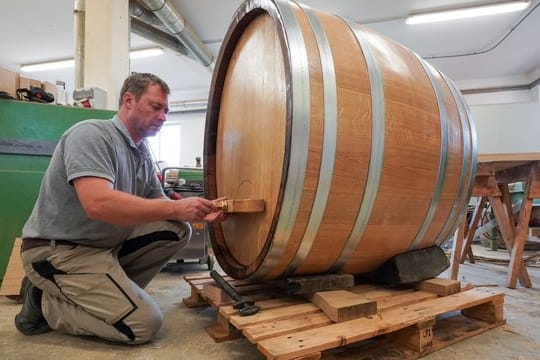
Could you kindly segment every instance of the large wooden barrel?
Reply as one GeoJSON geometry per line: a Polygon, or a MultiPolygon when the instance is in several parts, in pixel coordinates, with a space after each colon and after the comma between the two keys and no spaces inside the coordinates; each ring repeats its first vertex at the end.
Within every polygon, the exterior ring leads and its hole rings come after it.
{"type": "Polygon", "coordinates": [[[265,199],[265,213],[231,215],[226,221],[213,227],[211,237],[213,249],[222,268],[234,278],[268,279],[305,274],[336,272],[363,273],[371,271],[393,256],[407,251],[441,244],[449,237],[464,214],[476,172],[476,138],[465,102],[451,81],[408,49],[356,23],[285,0],[252,0],[244,3],[235,15],[220,50],[211,86],[205,133],[205,187],[209,198],[265,199]]]}

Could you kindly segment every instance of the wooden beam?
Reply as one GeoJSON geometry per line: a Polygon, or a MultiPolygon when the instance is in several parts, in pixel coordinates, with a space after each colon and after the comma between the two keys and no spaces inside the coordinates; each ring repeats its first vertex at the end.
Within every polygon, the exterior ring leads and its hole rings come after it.
{"type": "Polygon", "coordinates": [[[459,225],[454,234],[453,245],[450,261],[450,266],[449,277],[453,280],[457,280],[458,275],[459,271],[459,266],[461,262],[461,250],[463,247],[464,236],[467,223],[466,216],[459,225]]]}
{"type": "MultiPolygon", "coordinates": [[[[491,197],[490,200],[498,225],[507,249],[512,252],[514,242],[514,229],[510,225],[500,197],[491,197]]],[[[516,282],[514,279],[519,272],[519,279],[522,284],[532,284],[526,268],[521,258],[517,259],[511,255],[510,259],[508,283],[508,287],[515,288],[516,282]],[[514,266],[517,268],[516,272],[512,274],[512,270],[514,266]],[[517,261],[517,265],[513,264],[517,261]]],[[[522,206],[527,202],[523,201],[522,206]]]]}
{"type": "Polygon", "coordinates": [[[501,170],[496,172],[496,179],[498,183],[509,183],[527,179],[530,177],[531,171],[533,171],[540,166],[540,161],[531,162],[525,163],[521,165],[501,170]]]}
{"type": "MultiPolygon", "coordinates": [[[[470,222],[467,227],[465,238],[465,242],[463,244],[461,252],[460,263],[464,263],[465,256],[468,254],[469,250],[472,252],[471,245],[484,209],[487,201],[487,197],[481,197],[477,203],[470,222]]],[[[469,259],[470,263],[474,263],[474,257],[471,255],[469,259]]]]}
{"type": "Polygon", "coordinates": [[[333,290],[341,290],[353,287],[354,285],[354,276],[351,274],[326,274],[322,275],[316,275],[306,276],[290,277],[286,278],[282,281],[277,281],[276,284],[285,288],[287,294],[291,295],[298,294],[310,294],[318,291],[333,290]]]}
{"type": "Polygon", "coordinates": [[[531,214],[533,200],[530,196],[533,181],[528,180],[524,192],[513,244],[507,248],[510,252],[510,258],[509,271],[507,285],[511,288],[515,288],[518,276],[520,273],[520,282],[522,286],[530,288],[532,285],[525,265],[522,259],[525,242],[528,238],[529,222],[531,214]]]}

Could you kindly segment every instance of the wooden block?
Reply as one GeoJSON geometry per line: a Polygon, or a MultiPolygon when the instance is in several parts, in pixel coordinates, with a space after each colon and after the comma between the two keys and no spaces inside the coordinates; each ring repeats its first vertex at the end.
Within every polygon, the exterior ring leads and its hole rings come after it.
{"type": "Polygon", "coordinates": [[[354,285],[354,276],[350,274],[326,274],[324,275],[302,276],[285,278],[284,286],[287,294],[291,295],[296,294],[307,294],[319,291],[332,290],[341,290],[353,287],[354,285]]]}
{"type": "Polygon", "coordinates": [[[25,274],[20,254],[20,249],[22,242],[21,238],[16,238],[13,244],[13,246],[6,270],[3,278],[0,290],[0,295],[15,299],[17,300],[20,296],[20,290],[23,278],[25,277],[25,274]]]}
{"type": "Polygon", "coordinates": [[[504,320],[503,302],[490,302],[484,304],[478,305],[474,307],[461,310],[462,314],[468,317],[493,323],[499,322],[504,320]]]}
{"type": "Polygon", "coordinates": [[[229,199],[216,202],[216,207],[220,210],[226,213],[255,213],[264,212],[265,204],[263,199],[229,199]]]}
{"type": "Polygon", "coordinates": [[[231,326],[228,320],[218,313],[216,319],[216,323],[215,323],[205,328],[210,337],[217,343],[230,340],[236,339],[240,337],[241,335],[240,331],[231,326]]]}
{"type": "Polygon", "coordinates": [[[393,335],[395,341],[421,354],[431,350],[433,343],[433,326],[435,323],[435,317],[418,323],[414,325],[398,331],[393,335]]]}
{"type": "Polygon", "coordinates": [[[372,315],[377,313],[377,303],[362,296],[345,290],[337,290],[333,291],[329,291],[317,292],[308,298],[316,305],[334,322],[340,322],[367,316],[372,315]]]}
{"type": "Polygon", "coordinates": [[[201,306],[208,305],[208,302],[200,296],[200,290],[194,284],[190,284],[191,289],[191,293],[189,297],[185,298],[182,300],[185,306],[190,308],[193,307],[197,307],[201,306]]]}
{"type": "Polygon", "coordinates": [[[420,290],[433,293],[439,296],[446,296],[460,292],[460,282],[456,280],[447,279],[441,278],[432,278],[434,279],[425,280],[417,284],[416,288],[420,290]]]}
{"type": "Polygon", "coordinates": [[[203,284],[203,289],[202,293],[204,297],[208,299],[212,304],[219,306],[232,303],[233,301],[231,297],[222,289],[221,289],[215,282],[207,283],[203,284]]]}

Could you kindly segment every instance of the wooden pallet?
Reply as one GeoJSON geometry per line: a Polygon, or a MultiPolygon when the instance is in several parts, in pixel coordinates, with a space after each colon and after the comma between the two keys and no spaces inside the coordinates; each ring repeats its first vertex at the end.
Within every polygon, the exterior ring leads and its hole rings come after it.
{"type": "Polygon", "coordinates": [[[240,316],[232,306],[232,300],[206,275],[185,276],[192,289],[191,296],[183,301],[188,306],[211,305],[217,309],[217,321],[207,328],[209,335],[217,342],[233,339],[243,336],[256,345],[259,351],[269,359],[319,359],[323,354],[328,356],[345,351],[349,353],[360,352],[363,358],[382,359],[416,359],[505,323],[503,312],[504,292],[494,287],[461,289],[458,281],[443,279],[431,279],[406,288],[390,288],[364,284],[347,289],[347,300],[355,295],[361,297],[354,307],[329,297],[322,301],[313,297],[287,296],[278,289],[268,284],[237,280],[225,277],[243,296],[255,300],[261,311],[253,316],[240,316]],[[369,312],[374,305],[375,312],[369,312]]]}

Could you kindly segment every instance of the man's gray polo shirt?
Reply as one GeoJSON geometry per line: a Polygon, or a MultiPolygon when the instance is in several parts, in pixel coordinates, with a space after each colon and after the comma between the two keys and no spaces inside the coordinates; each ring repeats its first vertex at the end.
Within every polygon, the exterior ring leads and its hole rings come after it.
{"type": "MultiPolygon", "coordinates": [[[[163,195],[149,152],[144,141],[137,147],[129,135],[128,130],[116,115],[112,120],[87,120],[76,124],[65,132],[57,145],[41,185],[40,193],[32,212],[23,229],[22,236],[26,238],[39,238],[71,241],[94,247],[113,247],[125,240],[132,230],[132,226],[118,226],[99,221],[92,220],[87,216],[80,203],[71,182],[76,178],[88,176],[108,179],[113,185],[114,189],[146,198],[157,198],[163,195]]],[[[119,207],[125,206],[119,202],[119,207]]]]}

